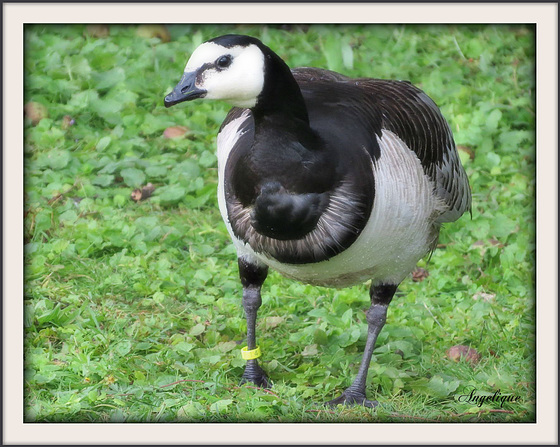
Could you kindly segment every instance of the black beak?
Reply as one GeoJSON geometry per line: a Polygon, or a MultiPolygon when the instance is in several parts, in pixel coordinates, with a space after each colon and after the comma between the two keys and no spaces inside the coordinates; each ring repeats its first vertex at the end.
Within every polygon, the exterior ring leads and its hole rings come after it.
{"type": "Polygon", "coordinates": [[[197,73],[194,71],[189,73],[184,73],[181,79],[172,92],[165,96],[164,103],[165,107],[170,107],[181,102],[191,100],[205,96],[206,91],[196,87],[195,82],[197,73]]]}

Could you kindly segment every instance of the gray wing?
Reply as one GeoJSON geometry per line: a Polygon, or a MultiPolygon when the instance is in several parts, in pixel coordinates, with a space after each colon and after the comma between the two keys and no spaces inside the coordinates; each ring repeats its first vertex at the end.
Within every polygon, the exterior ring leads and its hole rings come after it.
{"type": "MultiPolygon", "coordinates": [[[[383,129],[390,130],[400,137],[418,157],[425,173],[434,184],[434,192],[448,208],[436,220],[441,223],[454,221],[471,208],[471,193],[467,177],[459,158],[449,125],[432,99],[409,82],[364,78],[352,79],[338,73],[322,69],[308,68],[297,68],[292,71],[303,92],[309,107],[313,107],[313,101],[322,103],[320,110],[325,110],[325,103],[330,103],[336,107],[336,113],[345,113],[366,121],[365,126],[375,140],[374,133],[380,136],[383,129]],[[341,97],[339,102],[336,97],[335,91],[341,97]],[[332,89],[332,83],[336,83],[336,90],[332,89]]],[[[372,156],[375,160],[375,150],[371,150],[372,156]]]]}
{"type": "Polygon", "coordinates": [[[440,160],[425,167],[426,172],[435,185],[435,193],[447,205],[448,209],[439,216],[437,221],[441,223],[446,222],[452,222],[458,219],[464,213],[471,210],[472,197],[467,175],[461,163],[454,141],[450,127],[443,117],[438,107],[423,91],[418,94],[418,100],[427,105],[434,115],[440,115],[442,122],[439,131],[445,134],[445,138],[439,139],[444,146],[442,151],[440,160]]]}

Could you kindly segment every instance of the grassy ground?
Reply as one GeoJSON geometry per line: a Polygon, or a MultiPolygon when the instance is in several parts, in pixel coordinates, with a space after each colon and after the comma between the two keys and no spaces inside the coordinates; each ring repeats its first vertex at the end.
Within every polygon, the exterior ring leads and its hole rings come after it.
{"type": "Polygon", "coordinates": [[[251,26],[171,26],[166,29],[113,25],[109,28],[77,26],[29,26],[26,30],[26,102],[40,103],[28,106],[25,133],[25,416],[27,421],[119,422],[210,421],[326,422],[355,421],[470,421],[503,422],[535,420],[534,194],[535,188],[534,29],[508,26],[369,26],[290,28],[251,26]],[[368,395],[381,401],[378,410],[359,408],[325,409],[314,404],[335,397],[353,380],[367,335],[364,312],[368,305],[367,284],[341,290],[305,286],[272,273],[266,282],[258,326],[264,366],[275,384],[270,391],[239,384],[244,363],[238,354],[246,333],[235,255],[218,212],[215,134],[229,107],[220,103],[190,103],[166,110],[162,98],[178,81],[189,53],[203,40],[229,32],[248,33],[264,40],[293,66],[323,66],[349,75],[410,80],[432,96],[450,122],[473,189],[473,214],[443,228],[439,248],[428,262],[419,263],[430,275],[404,281],[389,311],[388,323],[380,335],[368,379],[368,395]],[[470,346],[480,354],[480,362],[453,361],[445,353],[453,345],[470,346]],[[478,395],[517,395],[517,402],[466,402],[472,388],[478,395]],[[151,198],[137,202],[131,199],[132,191],[149,183],[156,187],[151,198]],[[165,130],[178,125],[179,138],[165,138],[165,130]]]}

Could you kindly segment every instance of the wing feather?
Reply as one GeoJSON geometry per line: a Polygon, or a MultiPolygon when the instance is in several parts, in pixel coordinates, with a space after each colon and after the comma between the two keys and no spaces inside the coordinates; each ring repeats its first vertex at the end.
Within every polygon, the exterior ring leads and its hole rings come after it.
{"type": "MultiPolygon", "coordinates": [[[[392,131],[402,139],[412,151],[416,153],[426,174],[434,184],[434,192],[448,207],[438,218],[438,222],[449,222],[457,219],[471,207],[471,193],[467,177],[459,158],[450,127],[433,100],[422,91],[409,82],[364,78],[354,79],[326,70],[310,68],[299,68],[292,71],[299,84],[309,109],[312,128],[314,118],[326,113],[330,117],[338,115],[343,125],[351,126],[358,121],[361,128],[368,132],[370,141],[368,150],[374,162],[379,155],[379,147],[374,147],[375,133],[379,138],[384,129],[392,131]]],[[[360,138],[360,132],[354,132],[356,138],[360,138]]],[[[336,138],[330,132],[329,139],[336,138]]],[[[330,130],[318,129],[320,133],[330,130]]],[[[326,120],[332,127],[332,120],[326,120]]]]}

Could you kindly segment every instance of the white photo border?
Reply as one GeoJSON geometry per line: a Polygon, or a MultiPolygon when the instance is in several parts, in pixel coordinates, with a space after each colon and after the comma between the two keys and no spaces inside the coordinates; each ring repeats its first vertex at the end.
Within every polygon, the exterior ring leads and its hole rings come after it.
{"type": "Polygon", "coordinates": [[[558,93],[558,5],[554,3],[3,3],[3,247],[3,443],[36,445],[127,444],[139,445],[204,444],[256,445],[279,444],[315,445],[352,444],[528,444],[557,443],[558,377],[557,211],[558,93]],[[537,424],[368,424],[250,424],[220,424],[219,430],[208,424],[37,424],[23,422],[23,73],[23,30],[26,23],[84,23],[92,23],[333,23],[400,23],[485,23],[536,24],[537,46],[537,332],[537,424]]]}

